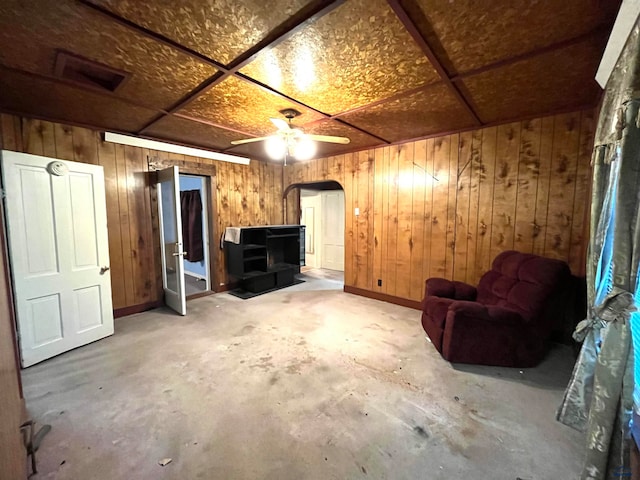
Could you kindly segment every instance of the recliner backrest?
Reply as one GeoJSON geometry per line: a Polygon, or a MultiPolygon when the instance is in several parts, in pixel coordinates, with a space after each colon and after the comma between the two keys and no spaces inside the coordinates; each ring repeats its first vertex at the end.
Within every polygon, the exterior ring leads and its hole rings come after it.
{"type": "Polygon", "coordinates": [[[494,305],[514,310],[521,314],[525,321],[535,320],[545,309],[547,299],[559,288],[563,287],[562,283],[570,278],[570,271],[568,265],[563,261],[546,258],[531,254],[526,254],[511,250],[503,252],[494,259],[491,270],[483,275],[479,282],[478,287],[477,301],[486,305],[494,305]]]}

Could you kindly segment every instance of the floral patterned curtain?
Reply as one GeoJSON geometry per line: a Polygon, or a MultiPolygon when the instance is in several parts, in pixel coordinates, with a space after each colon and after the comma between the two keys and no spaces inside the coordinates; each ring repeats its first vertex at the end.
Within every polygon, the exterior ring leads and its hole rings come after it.
{"type": "Polygon", "coordinates": [[[588,307],[587,318],[579,324],[574,335],[583,345],[562,404],[558,412],[558,420],[586,433],[586,454],[581,480],[617,479],[628,472],[629,422],[633,405],[633,351],[631,345],[630,315],[636,310],[634,298],[638,285],[638,269],[640,258],[640,62],[639,24],[634,29],[608,83],[599,119],[593,163],[594,173],[591,212],[591,234],[587,263],[588,307]]]}

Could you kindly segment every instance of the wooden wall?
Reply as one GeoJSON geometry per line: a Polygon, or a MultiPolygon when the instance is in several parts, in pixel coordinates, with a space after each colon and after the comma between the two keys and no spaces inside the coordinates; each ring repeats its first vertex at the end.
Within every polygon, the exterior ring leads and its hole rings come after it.
{"type": "MultiPolygon", "coordinates": [[[[590,110],[546,117],[289,165],[284,169],[284,185],[334,179],[344,186],[346,203],[345,282],[347,286],[411,300],[421,299],[424,279],[435,275],[475,283],[498,252],[511,248],[566,260],[576,275],[583,275],[589,197],[590,159],[594,127],[594,112],[590,110]],[[352,214],[357,206],[361,215],[352,214]]],[[[282,215],[282,166],[257,162],[245,166],[104,143],[97,131],[3,114],[0,123],[6,149],[101,165],[105,168],[114,308],[118,309],[160,301],[161,283],[154,180],[147,163],[147,157],[202,169],[211,168],[215,189],[214,217],[217,239],[225,226],[297,223],[299,203],[297,188],[287,196],[286,215],[282,215]]],[[[215,246],[215,284],[228,283],[222,250],[215,246]]]]}
{"type": "MultiPolygon", "coordinates": [[[[6,257],[5,246],[3,199],[0,199],[0,247],[0,310],[0,479],[27,479],[26,466],[26,454],[19,428],[23,414],[23,402],[21,398],[15,337],[12,300],[10,294],[9,276],[4,261],[6,257]]],[[[0,148],[3,148],[2,136],[0,133],[0,148]]]]}
{"type": "Polygon", "coordinates": [[[162,299],[162,286],[155,178],[148,165],[148,158],[163,164],[179,164],[181,170],[186,172],[193,168],[194,173],[206,173],[212,176],[215,203],[212,212],[215,228],[213,264],[215,268],[212,286],[219,288],[228,283],[223,252],[219,247],[221,234],[226,226],[277,224],[283,223],[282,200],[282,166],[252,161],[248,166],[113,144],[102,141],[100,132],[78,127],[2,114],[0,127],[5,149],[103,166],[105,175],[113,303],[115,310],[156,303],[162,299]]]}
{"type": "MultiPolygon", "coordinates": [[[[475,283],[499,252],[510,249],[566,260],[575,275],[584,275],[584,260],[588,235],[586,217],[590,196],[590,163],[594,129],[594,112],[590,110],[512,123],[419,141],[293,164],[285,168],[285,188],[293,184],[334,179],[344,187],[346,207],[345,248],[345,286],[412,300],[420,300],[423,294],[424,279],[435,276],[475,283]],[[353,215],[357,206],[360,216],[353,215]]],[[[299,219],[294,188],[287,198],[286,222],[293,223],[299,219]]]]}

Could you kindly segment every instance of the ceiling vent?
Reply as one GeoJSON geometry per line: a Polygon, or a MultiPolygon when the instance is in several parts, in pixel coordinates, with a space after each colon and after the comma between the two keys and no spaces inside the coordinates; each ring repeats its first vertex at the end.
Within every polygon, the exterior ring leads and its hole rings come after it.
{"type": "Polygon", "coordinates": [[[86,86],[103,91],[115,92],[124,85],[131,75],[130,73],[118,70],[113,68],[69,53],[64,51],[58,51],[56,58],[54,70],[55,76],[75,84],[86,86]]]}

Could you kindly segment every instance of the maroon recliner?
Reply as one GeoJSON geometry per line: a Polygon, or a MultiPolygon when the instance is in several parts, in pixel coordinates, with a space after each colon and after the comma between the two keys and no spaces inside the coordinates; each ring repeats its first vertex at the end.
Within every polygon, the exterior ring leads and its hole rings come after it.
{"type": "Polygon", "coordinates": [[[568,265],[562,261],[506,250],[494,259],[491,270],[482,276],[477,288],[465,283],[438,278],[431,278],[425,281],[425,296],[422,302],[422,325],[434,345],[445,359],[452,362],[517,367],[531,367],[540,362],[546,352],[547,342],[552,332],[561,325],[571,276],[568,265]]]}

